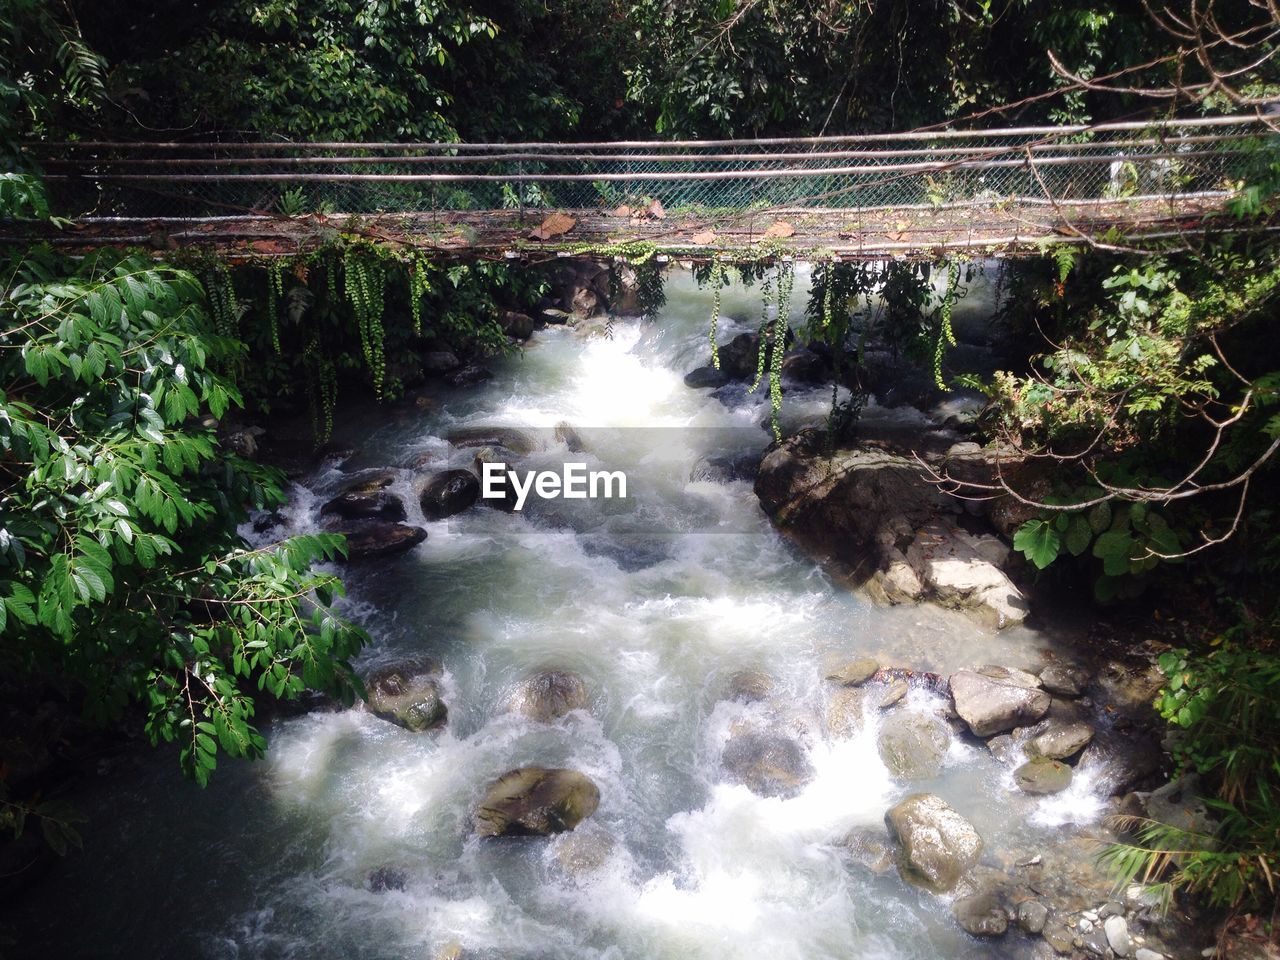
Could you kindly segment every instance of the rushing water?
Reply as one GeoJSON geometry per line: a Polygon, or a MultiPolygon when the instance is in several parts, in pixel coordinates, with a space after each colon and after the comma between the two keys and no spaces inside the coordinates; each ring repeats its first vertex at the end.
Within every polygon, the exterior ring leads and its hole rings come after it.
{"type": "MultiPolygon", "coordinates": [[[[319,505],[360,467],[405,467],[399,490],[419,524],[412,475],[448,455],[442,435],[460,425],[499,424],[549,427],[565,420],[585,430],[592,462],[627,471],[630,498],[624,502],[557,502],[514,515],[479,506],[429,528],[430,539],[407,555],[347,569],[351,612],[376,638],[360,664],[370,667],[425,650],[444,662],[449,724],[442,733],[412,734],[359,710],[309,714],[271,725],[269,758],[256,765],[225,763],[205,792],[180,781],[168,754],[115,773],[77,799],[92,816],[83,853],[58,866],[26,903],[19,950],[43,956],[430,958],[460,946],[465,957],[734,958],[928,958],[1007,954],[1013,943],[980,943],[959,932],[944,901],[852,864],[838,843],[852,828],[879,825],[895,799],[921,788],[937,792],[977,825],[993,862],[1021,854],[1070,820],[1088,821],[1100,805],[1082,776],[1065,795],[1037,800],[1015,792],[1010,773],[976,743],[954,742],[938,780],[909,784],[894,782],[876,752],[876,718],[854,740],[832,741],[822,732],[822,666],[832,657],[875,656],[883,663],[944,672],[982,662],[1038,667],[1051,641],[1024,627],[991,634],[961,616],[926,607],[879,608],[839,587],[768,525],[747,482],[689,480],[703,454],[757,453],[767,444],[765,400],[745,397],[732,406],[683,384],[683,373],[706,360],[710,295],[676,274],[661,318],[616,322],[611,340],[556,327],[538,333],[523,354],[497,363],[493,380],[406,415],[372,411],[344,423],[339,438],[358,447],[350,462],[326,467],[295,489],[286,524],[295,532],[316,527],[319,505]],[[483,841],[469,835],[469,815],[486,782],[512,767],[535,764],[579,768],[601,787],[600,810],[576,832],[548,840],[483,841]],[[731,725],[752,715],[797,733],[817,775],[794,799],[763,798],[725,780],[719,759],[731,725]],[[500,710],[506,691],[529,672],[548,666],[578,671],[592,691],[591,708],[542,726],[500,710]],[[779,681],[774,700],[750,705],[722,700],[727,677],[742,669],[764,670],[779,681]],[[404,872],[405,888],[374,892],[367,878],[380,867],[404,872]],[[566,867],[587,845],[604,859],[595,871],[566,867]]],[[[788,418],[821,418],[829,392],[788,393],[788,418]]],[[[755,293],[734,287],[725,293],[726,315],[758,316],[755,293]]],[[[902,710],[938,710],[934,696],[914,689],[902,710]]],[[[869,418],[920,417],[871,407],[869,418]]],[[[745,328],[728,321],[723,339],[745,328]]]]}

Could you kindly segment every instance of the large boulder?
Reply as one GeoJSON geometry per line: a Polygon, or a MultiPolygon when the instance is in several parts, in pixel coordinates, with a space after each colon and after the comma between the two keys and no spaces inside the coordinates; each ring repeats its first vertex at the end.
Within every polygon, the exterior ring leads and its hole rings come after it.
{"type": "MultiPolygon", "coordinates": [[[[760,334],[756,332],[744,332],[718,347],[720,368],[730,379],[748,381],[754,380],[758,365],[760,342],[760,334]]],[[[773,351],[773,343],[771,338],[765,348],[766,355],[765,370],[769,369],[772,363],[773,351]]],[[[788,329],[787,336],[787,344],[793,342],[794,336],[788,329]]]]}
{"type": "Polygon", "coordinates": [[[912,780],[930,779],[939,775],[951,739],[948,725],[937,717],[916,713],[898,711],[886,718],[880,726],[878,741],[879,755],[889,770],[897,779],[912,780]]]}
{"type": "Polygon", "coordinates": [[[596,784],[583,774],[572,769],[528,767],[510,770],[489,785],[473,816],[474,831],[481,836],[544,836],[571,830],[597,810],[601,794],[596,784]]]}
{"type": "Polygon", "coordinates": [[[375,716],[414,732],[421,732],[443,726],[447,720],[447,708],[441,696],[439,677],[443,668],[432,658],[420,658],[377,670],[366,678],[365,684],[368,697],[366,707],[375,716]]]}
{"type": "Polygon", "coordinates": [[[871,443],[826,455],[822,438],[814,431],[802,431],[770,447],[761,461],[754,488],[764,510],[778,526],[819,557],[836,563],[858,583],[869,583],[877,596],[890,603],[928,601],[971,612],[993,628],[1019,623],[1027,616],[1026,600],[1002,569],[1009,548],[993,536],[970,534],[954,520],[961,511],[960,502],[943,492],[916,458],[871,443]]]}
{"type": "Polygon", "coordinates": [[[722,369],[718,369],[710,365],[705,365],[694,369],[685,375],[684,380],[685,385],[693,389],[716,388],[723,386],[729,382],[730,378],[722,369]]]}
{"type": "Polygon", "coordinates": [[[993,535],[974,536],[949,519],[939,519],[920,529],[906,552],[906,561],[918,578],[926,595],[939,604],[972,612],[989,625],[998,628],[1021,623],[1026,617],[1029,609],[1024,596],[1001,569],[1009,554],[1008,547],[993,535]]]}
{"type": "Polygon", "coordinates": [[[466,510],[478,500],[480,495],[480,481],[470,470],[454,469],[435,474],[428,478],[420,495],[420,504],[424,517],[428,520],[441,520],[466,510]]]}
{"type": "Polygon", "coordinates": [[[953,889],[965,874],[977,864],[983,849],[982,839],[971,824],[939,797],[924,792],[906,797],[886,813],[886,825],[898,848],[898,867],[903,878],[936,893],[944,893],[953,889]]]}
{"type": "Polygon", "coordinates": [[[790,736],[771,730],[742,729],[732,734],[722,753],[722,763],[730,780],[744,785],[758,795],[766,797],[795,797],[814,776],[814,771],[801,745],[790,736]]]}
{"type": "Polygon", "coordinates": [[[803,431],[769,447],[762,459],[753,489],[772,521],[813,553],[849,568],[859,580],[865,580],[895,559],[903,560],[902,552],[923,525],[955,508],[914,460],[870,445],[825,455],[823,438],[815,431],[803,431]]]}
{"type": "Polygon", "coordinates": [[[349,526],[329,527],[346,536],[348,562],[392,556],[405,552],[427,539],[427,531],[419,527],[378,520],[358,522],[349,526]]]}
{"type": "Polygon", "coordinates": [[[586,684],[580,676],[570,671],[554,670],[545,670],[526,678],[515,688],[507,699],[506,708],[511,712],[517,713],[537,722],[551,722],[574,710],[585,709],[589,702],[586,684]]]}
{"type": "Polygon", "coordinates": [[[516,428],[497,426],[481,426],[455,429],[447,434],[446,439],[452,445],[459,448],[476,448],[497,447],[509,451],[518,456],[526,456],[542,446],[536,437],[526,431],[516,428]]]}
{"type": "Polygon", "coordinates": [[[1028,674],[999,667],[984,667],[977,670],[960,670],[949,679],[955,710],[975,735],[984,738],[1038,722],[1050,708],[1051,697],[1036,685],[1037,679],[1028,674]]]}

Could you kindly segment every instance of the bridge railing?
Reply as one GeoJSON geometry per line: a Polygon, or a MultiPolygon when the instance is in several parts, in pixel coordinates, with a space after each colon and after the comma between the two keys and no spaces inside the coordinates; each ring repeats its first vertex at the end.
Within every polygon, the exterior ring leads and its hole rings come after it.
{"type": "Polygon", "coordinates": [[[242,213],[430,213],[468,211],[644,208],[656,199],[668,213],[686,211],[710,215],[756,208],[823,210],[989,208],[1011,204],[1095,204],[1137,198],[1213,197],[1229,194],[1278,144],[1273,129],[1255,115],[1068,127],[1034,127],[787,139],[497,144],[474,143],[92,142],[30,145],[47,172],[59,213],[69,216],[212,216],[242,213]]]}

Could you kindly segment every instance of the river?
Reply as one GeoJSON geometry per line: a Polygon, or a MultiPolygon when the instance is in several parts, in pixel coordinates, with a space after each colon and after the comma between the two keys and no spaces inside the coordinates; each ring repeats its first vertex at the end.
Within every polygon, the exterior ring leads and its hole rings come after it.
{"type": "MultiPolygon", "coordinates": [[[[363,467],[405,467],[395,486],[430,539],[404,556],[348,567],[349,611],[376,639],[359,664],[369,669],[426,651],[444,663],[449,722],[441,732],[413,734],[358,709],[306,714],[269,725],[269,757],[256,765],[224,761],[206,791],[182,781],[169,752],[142,757],[87,785],[75,801],[89,814],[84,851],[59,864],[28,899],[18,925],[20,951],[47,957],[386,958],[451,956],[509,958],[919,958],[1011,955],[1024,940],[978,941],[960,931],[942,899],[853,863],[839,842],[853,829],[882,827],[885,809],[915,789],[937,792],[978,827],[993,863],[1008,862],[1073,823],[1096,821],[1103,806],[1086,775],[1054,798],[1026,797],[979,741],[953,737],[941,776],[923,783],[895,782],[876,750],[877,715],[853,739],[832,739],[821,724],[824,664],[857,656],[940,674],[981,663],[1038,668],[1053,640],[1025,626],[994,633],[957,614],[928,606],[879,608],[835,582],[772,528],[746,480],[691,479],[703,457],[756,455],[768,443],[766,399],[740,396],[730,405],[683,382],[685,372],[706,361],[710,294],[676,271],[659,317],[615,321],[610,339],[555,326],[538,332],[523,352],[495,363],[492,381],[441,396],[429,410],[359,411],[340,421],[337,439],[356,448],[350,460],[325,466],[295,487],[285,523],[294,533],[317,528],[319,505],[363,467]],[[443,522],[423,523],[414,495],[414,476],[452,458],[444,434],[471,425],[551,427],[564,420],[581,429],[591,461],[627,473],[627,500],[545,501],[514,514],[479,506],[443,522]],[[600,809],[575,832],[552,839],[481,840],[470,834],[470,815],[486,783],[510,768],[532,764],[580,769],[600,786],[600,809]],[[794,733],[816,774],[794,798],[761,797],[726,778],[719,757],[734,725],[753,721],[794,733]],[[576,671],[587,683],[591,707],[545,725],[501,710],[512,684],[544,667],[576,671]],[[777,682],[768,702],[724,700],[727,681],[739,670],[764,671],[777,682]],[[368,877],[378,869],[398,876],[397,889],[373,890],[368,877]],[[585,848],[593,870],[571,862],[585,848]]],[[[822,418],[831,394],[818,389],[787,394],[787,421],[822,418]]],[[[758,292],[734,286],[724,291],[725,316],[759,317],[758,292]]],[[[942,702],[921,686],[897,710],[937,712],[942,702]]],[[[920,413],[871,405],[867,418],[920,420],[920,413]]],[[[981,288],[960,306],[976,317],[991,307],[981,288]]],[[[798,318],[804,303],[803,275],[793,298],[798,318]]],[[[549,464],[567,457],[554,446],[540,455],[549,464]]],[[[723,339],[747,327],[726,319],[723,339]]]]}

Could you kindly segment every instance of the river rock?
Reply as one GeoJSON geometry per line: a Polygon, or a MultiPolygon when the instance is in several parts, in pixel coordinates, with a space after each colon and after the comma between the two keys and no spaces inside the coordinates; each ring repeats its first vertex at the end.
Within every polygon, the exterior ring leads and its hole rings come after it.
{"type": "Polygon", "coordinates": [[[961,927],[968,933],[974,936],[993,937],[1002,936],[1008,930],[1009,920],[1007,913],[996,895],[988,893],[981,893],[957,899],[952,906],[952,913],[961,927]]]}
{"type": "MultiPolygon", "coordinates": [[[[718,351],[721,369],[730,379],[750,381],[754,379],[757,368],[760,343],[760,336],[758,332],[744,332],[735,337],[727,343],[720,345],[718,351]]],[[[773,344],[771,339],[766,345],[766,370],[771,365],[773,353],[773,344]]],[[[788,343],[794,339],[794,335],[787,331],[788,343]]]]}
{"type": "Polygon", "coordinates": [[[1050,707],[1051,699],[1047,693],[1035,686],[1038,680],[1025,673],[997,667],[988,667],[977,670],[960,670],[949,679],[955,710],[976,736],[987,737],[1034,723],[1043,717],[1050,707]]]}
{"type": "Polygon", "coordinates": [[[1124,736],[1098,734],[1082,753],[1077,765],[1079,771],[1094,776],[1097,789],[1109,796],[1117,796],[1125,794],[1149,781],[1160,770],[1163,759],[1163,752],[1158,742],[1149,734],[1135,732],[1124,736]]]}
{"type": "Polygon", "coordinates": [[[447,707],[442,699],[438,679],[442,670],[438,662],[429,658],[422,658],[379,669],[366,678],[367,709],[375,716],[414,732],[421,732],[443,726],[447,720],[447,707]]]}
{"type": "Polygon", "coordinates": [[[1124,713],[1150,716],[1152,703],[1157,693],[1167,680],[1154,664],[1146,663],[1131,665],[1116,660],[1106,664],[1097,677],[1098,702],[1107,704],[1124,713]]]}
{"type": "Polygon", "coordinates": [[[397,471],[390,468],[383,468],[364,472],[342,486],[341,493],[373,493],[386,488],[393,484],[398,477],[397,471]]]}
{"type": "Polygon", "coordinates": [[[884,720],[880,727],[878,739],[879,755],[892,774],[898,779],[911,780],[931,779],[939,775],[950,741],[950,729],[941,719],[924,714],[898,711],[884,720]]]}
{"type": "Polygon", "coordinates": [[[403,503],[398,496],[383,489],[370,492],[349,492],[341,494],[325,503],[321,509],[321,516],[335,515],[348,519],[377,519],[389,521],[403,521],[407,514],[403,503]]]}
{"type": "Polygon", "coordinates": [[[684,380],[685,385],[693,389],[718,388],[730,382],[730,377],[722,370],[708,365],[693,369],[685,375],[684,380]]]}
{"type": "Polygon", "coordinates": [[[1121,915],[1107,917],[1103,926],[1107,942],[1112,951],[1119,957],[1129,957],[1133,952],[1133,945],[1126,919],[1121,915]]]}
{"type": "Polygon", "coordinates": [[[863,688],[840,686],[830,690],[827,695],[824,715],[827,732],[833,739],[849,739],[861,732],[865,723],[865,710],[866,694],[863,688]]]}
{"type": "Polygon", "coordinates": [[[537,835],[544,836],[571,830],[598,809],[600,795],[597,785],[583,774],[572,769],[527,767],[509,771],[490,784],[473,816],[474,832],[484,837],[537,835]]]}
{"type": "Polygon", "coordinates": [[[454,352],[447,350],[424,352],[420,357],[420,363],[423,373],[430,376],[438,376],[457,369],[463,365],[454,352]]]}
{"type": "Polygon", "coordinates": [[[896,678],[891,680],[880,689],[876,696],[876,705],[879,710],[887,710],[903,700],[909,692],[909,685],[906,679],[896,678]]]}
{"type": "Polygon", "coordinates": [[[562,869],[574,878],[580,879],[598,871],[608,860],[616,845],[614,837],[604,829],[583,827],[559,838],[556,842],[554,854],[562,869]]]}
{"type": "Polygon", "coordinates": [[[1016,911],[1016,918],[1019,926],[1024,932],[1034,935],[1039,934],[1044,930],[1049,914],[1048,908],[1041,902],[1037,900],[1025,900],[1018,904],[1016,911]]]}
{"type": "Polygon", "coordinates": [[[434,521],[443,519],[469,509],[480,497],[480,481],[470,470],[456,469],[437,473],[428,478],[420,495],[421,508],[425,519],[434,521]]]}
{"type": "Polygon", "coordinates": [[[729,678],[726,687],[725,699],[747,703],[760,702],[769,698],[775,690],[776,682],[772,677],[762,672],[753,670],[743,670],[735,673],[729,678]]]}
{"type": "Polygon", "coordinates": [[[1079,753],[1087,746],[1094,736],[1094,728],[1088,724],[1081,722],[1064,723],[1050,720],[1046,722],[1046,729],[1034,735],[1026,745],[1027,754],[1032,757],[1041,756],[1059,760],[1065,760],[1079,753]]]}
{"type": "Polygon", "coordinates": [[[784,380],[795,384],[812,386],[829,383],[833,375],[833,368],[829,359],[811,350],[803,349],[785,357],[781,369],[781,375],[784,380]]]}
{"type": "Polygon", "coordinates": [[[873,677],[880,668],[879,662],[871,658],[861,658],[833,666],[825,673],[825,679],[839,684],[843,686],[859,686],[873,677]]]}
{"type": "Polygon", "coordinates": [[[505,333],[509,336],[519,340],[527,340],[532,336],[537,327],[533,318],[522,312],[511,310],[505,310],[500,313],[499,323],[505,333]]]}
{"type": "Polygon", "coordinates": [[[789,798],[798,795],[815,774],[801,745],[794,739],[778,731],[743,729],[731,735],[722,754],[722,764],[730,780],[744,785],[759,796],[789,798]]]}
{"type": "Polygon", "coordinates": [[[580,433],[573,425],[566,421],[560,421],[555,427],[553,433],[554,440],[565,445],[566,449],[572,453],[584,453],[587,448],[584,440],[580,433]]]}
{"type": "Polygon", "coordinates": [[[1062,762],[1040,755],[1025,763],[1014,772],[1015,782],[1022,791],[1034,795],[1042,795],[1060,792],[1070,785],[1072,778],[1072,768],[1062,762]]]}
{"type": "Polygon", "coordinates": [[[887,872],[894,865],[894,852],[884,830],[874,827],[860,827],[852,829],[844,838],[839,845],[849,852],[851,860],[877,875],[887,872]]]}
{"type": "Polygon", "coordinates": [[[467,364],[446,374],[443,378],[446,384],[455,388],[473,386],[493,378],[493,373],[487,369],[475,364],[467,364]]]}
{"type": "Polygon", "coordinates": [[[446,439],[454,447],[465,448],[500,447],[522,457],[534,452],[540,445],[534,436],[527,432],[516,428],[496,426],[481,426],[455,429],[447,434],[446,439]]]}
{"type": "Polygon", "coordinates": [[[427,531],[419,527],[384,521],[372,520],[336,529],[345,535],[347,546],[346,561],[356,561],[390,556],[405,552],[427,539],[427,531]]]}
{"type": "Polygon", "coordinates": [[[580,676],[573,672],[560,670],[545,670],[528,677],[518,685],[507,700],[507,710],[519,714],[537,722],[549,723],[575,710],[584,709],[588,706],[588,694],[586,684],[580,676]]]}
{"type": "Polygon", "coordinates": [[[1030,611],[1026,599],[1001,568],[1008,558],[1008,547],[994,536],[970,534],[950,519],[942,518],[927,524],[918,531],[906,552],[906,562],[916,574],[927,596],[941,605],[971,612],[988,625],[998,629],[1021,623],[1030,611]]]}
{"type": "Polygon", "coordinates": [[[1051,693],[1065,697],[1074,698],[1082,695],[1088,681],[1088,675],[1083,669],[1064,663],[1053,663],[1043,669],[1039,676],[1042,687],[1051,693]]]}
{"type": "Polygon", "coordinates": [[[976,865],[983,849],[982,839],[971,824],[939,797],[924,792],[906,797],[886,813],[886,825],[899,850],[897,861],[900,872],[904,879],[937,893],[944,893],[954,888],[965,873],[976,865]]]}

